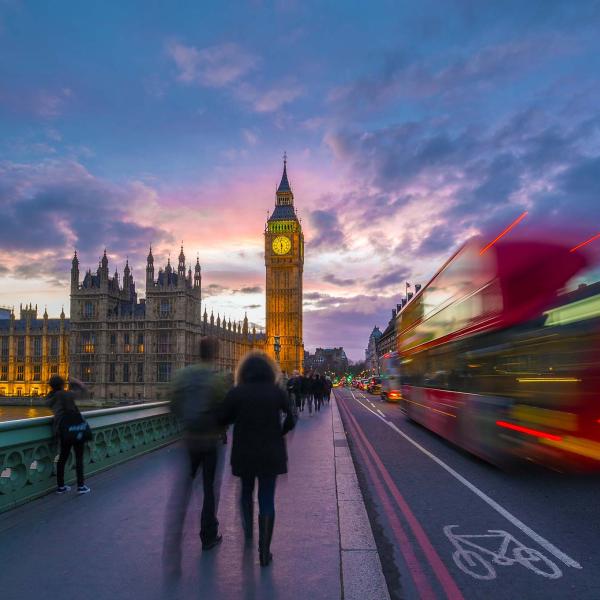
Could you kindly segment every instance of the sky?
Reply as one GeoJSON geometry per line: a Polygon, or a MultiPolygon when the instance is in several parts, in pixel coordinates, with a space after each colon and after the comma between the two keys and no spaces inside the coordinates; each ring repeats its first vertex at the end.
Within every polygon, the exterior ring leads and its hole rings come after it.
{"type": "Polygon", "coordinates": [[[373,326],[384,329],[408,282],[424,283],[463,241],[475,234],[494,236],[526,209],[528,223],[577,224],[587,236],[600,232],[600,4],[596,1],[512,0],[379,1],[171,2],[139,1],[101,2],[0,0],[0,306],[32,302],[57,317],[63,304],[68,315],[70,259],[77,248],[82,271],[95,268],[106,246],[111,270],[122,272],[127,258],[143,297],[146,254],[151,243],[157,267],[177,257],[182,240],[188,261],[201,260],[204,299],[209,310],[264,325],[264,225],[281,175],[283,151],[288,154],[288,173],[305,233],[304,334],[306,348],[343,346],[352,360],[361,359],[373,326]]]}

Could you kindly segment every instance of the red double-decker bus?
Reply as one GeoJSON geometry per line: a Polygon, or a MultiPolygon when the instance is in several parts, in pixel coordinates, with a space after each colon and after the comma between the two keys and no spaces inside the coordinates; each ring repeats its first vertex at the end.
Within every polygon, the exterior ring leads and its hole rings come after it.
{"type": "Polygon", "coordinates": [[[488,461],[502,465],[511,464],[518,457],[559,468],[600,468],[600,283],[565,293],[565,285],[590,265],[584,252],[543,240],[501,241],[484,251],[481,239],[474,239],[454,254],[398,315],[396,323],[402,387],[402,401],[408,417],[488,461]]]}

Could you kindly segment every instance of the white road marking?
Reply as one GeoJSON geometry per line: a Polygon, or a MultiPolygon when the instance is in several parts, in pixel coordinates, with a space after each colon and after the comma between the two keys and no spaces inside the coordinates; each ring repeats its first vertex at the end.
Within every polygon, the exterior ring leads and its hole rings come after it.
{"type": "Polygon", "coordinates": [[[379,409],[377,409],[377,413],[378,413],[383,417],[385,417],[384,413],[379,409]]]}
{"type": "Polygon", "coordinates": [[[477,579],[484,580],[496,579],[497,575],[493,564],[501,566],[510,566],[519,564],[539,575],[551,579],[556,579],[562,577],[562,572],[558,566],[536,549],[526,547],[508,532],[500,530],[489,530],[484,534],[472,535],[458,534],[451,531],[459,525],[450,525],[443,528],[444,533],[454,547],[453,559],[456,565],[465,573],[477,579]],[[498,542],[496,551],[490,549],[490,539],[498,542]],[[484,546],[477,544],[478,540],[485,540],[484,546]]]}
{"type": "Polygon", "coordinates": [[[550,553],[566,565],[578,569],[582,569],[581,565],[533,530],[516,517],[447,464],[399,429],[395,424],[376,413],[354,396],[352,390],[350,390],[352,396],[354,400],[390,427],[405,439],[444,469],[451,475],[474,493],[496,511],[550,553]]]}

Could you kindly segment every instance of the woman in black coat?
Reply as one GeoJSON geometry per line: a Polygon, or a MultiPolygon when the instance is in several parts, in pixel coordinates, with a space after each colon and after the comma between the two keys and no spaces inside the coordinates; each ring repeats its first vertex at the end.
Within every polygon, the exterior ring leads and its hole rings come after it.
{"type": "Polygon", "coordinates": [[[295,424],[287,392],[276,383],[277,367],[265,353],[251,352],[240,362],[236,377],[236,385],[226,396],[224,406],[224,423],[234,425],[231,458],[232,474],[242,479],[241,507],[246,539],[252,539],[253,515],[253,492],[256,478],[258,482],[259,524],[259,547],[260,565],[267,566],[272,559],[270,548],[275,516],[274,499],[276,476],[287,472],[287,455],[284,436],[295,424]],[[286,416],[285,421],[280,420],[283,412],[286,416]]]}

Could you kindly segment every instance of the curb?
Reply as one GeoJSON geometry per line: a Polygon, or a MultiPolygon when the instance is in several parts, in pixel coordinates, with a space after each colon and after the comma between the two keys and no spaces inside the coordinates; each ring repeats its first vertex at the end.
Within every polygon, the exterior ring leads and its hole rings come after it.
{"type": "Polygon", "coordinates": [[[390,597],[383,573],[380,559],[366,510],[344,428],[337,405],[337,399],[333,393],[331,405],[333,440],[335,463],[336,490],[340,541],[340,560],[342,580],[342,599],[347,600],[389,600],[390,597]]]}

